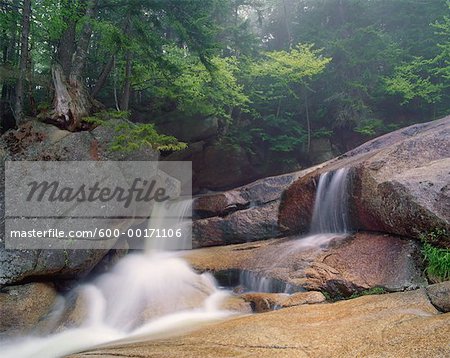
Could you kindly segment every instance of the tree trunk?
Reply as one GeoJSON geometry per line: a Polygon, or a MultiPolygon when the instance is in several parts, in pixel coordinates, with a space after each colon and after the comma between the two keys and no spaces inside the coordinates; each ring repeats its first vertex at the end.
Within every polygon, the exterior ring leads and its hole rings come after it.
{"type": "Polygon", "coordinates": [[[55,91],[53,103],[53,110],[50,115],[50,120],[56,122],[57,125],[71,131],[76,131],[80,126],[81,119],[90,114],[94,104],[83,83],[71,81],[70,84],[63,72],[62,66],[56,63],[52,68],[52,78],[55,91]]]}
{"type": "Polygon", "coordinates": [[[288,48],[289,50],[292,49],[292,38],[291,34],[289,20],[290,22],[286,5],[285,0],[283,0],[284,18],[288,40],[288,48]]]}
{"type": "Polygon", "coordinates": [[[24,94],[25,76],[26,78],[28,60],[29,52],[28,46],[29,40],[30,24],[31,10],[31,0],[24,0],[23,4],[22,23],[21,44],[21,48],[19,70],[19,77],[17,82],[16,89],[15,116],[16,123],[17,125],[21,124],[24,120],[25,115],[23,106],[24,102],[24,94]]]}
{"type": "MultiPolygon", "coordinates": [[[[29,107],[29,111],[31,115],[32,116],[36,116],[37,112],[37,106],[36,101],[34,97],[33,90],[34,90],[33,81],[33,65],[31,56],[29,56],[27,66],[27,75],[28,91],[29,107]]],[[[32,51],[33,45],[31,45],[30,49],[30,53],[32,51]]]]}
{"type": "Polygon", "coordinates": [[[114,56],[113,54],[107,63],[104,67],[91,93],[91,96],[95,98],[99,92],[103,87],[105,85],[106,81],[110,74],[112,70],[114,63],[114,56]]]}
{"type": "Polygon", "coordinates": [[[120,107],[118,102],[117,87],[117,70],[116,65],[115,56],[113,56],[113,65],[114,69],[113,80],[113,89],[115,105],[117,111],[120,111],[120,107]]]}
{"type": "Polygon", "coordinates": [[[120,103],[120,109],[123,111],[127,111],[129,108],[129,103],[131,87],[131,81],[132,61],[130,52],[127,52],[126,58],[125,79],[122,95],[120,103]]]}
{"type": "Polygon", "coordinates": [[[308,154],[310,152],[311,142],[311,127],[309,113],[308,96],[307,89],[305,89],[305,108],[306,112],[307,130],[307,150],[308,154]]]}
{"type": "Polygon", "coordinates": [[[75,51],[76,22],[72,19],[68,19],[67,27],[64,32],[62,36],[58,47],[57,54],[58,61],[62,67],[65,76],[69,76],[71,71],[72,63],[72,57],[75,51]]]}
{"type": "Polygon", "coordinates": [[[92,34],[92,26],[90,21],[93,17],[95,4],[97,1],[92,0],[88,1],[85,17],[88,18],[87,19],[82,29],[79,41],[78,40],[77,48],[72,60],[72,67],[70,73],[70,81],[75,80],[80,80],[84,66],[86,61],[88,48],[92,34]]]}
{"type": "Polygon", "coordinates": [[[63,128],[73,131],[79,130],[81,126],[81,120],[92,113],[97,104],[89,94],[82,77],[82,73],[85,63],[90,40],[92,33],[92,27],[90,21],[92,19],[96,2],[95,0],[89,0],[87,4],[85,17],[86,21],[81,32],[76,51],[72,57],[69,75],[67,76],[61,64],[54,64],[52,68],[52,76],[55,92],[53,102],[53,111],[49,114],[48,119],[63,128]]]}

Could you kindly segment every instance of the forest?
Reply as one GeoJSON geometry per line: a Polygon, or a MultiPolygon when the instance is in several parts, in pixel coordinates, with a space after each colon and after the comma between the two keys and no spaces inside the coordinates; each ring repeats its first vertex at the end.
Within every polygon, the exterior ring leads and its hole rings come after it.
{"type": "Polygon", "coordinates": [[[430,121],[450,112],[450,2],[443,0],[116,0],[2,0],[0,4],[1,90],[0,115],[2,133],[34,117],[72,131],[84,130],[112,119],[123,118],[115,148],[121,150],[148,144],[166,154],[185,148],[187,144],[164,131],[164,122],[202,121],[212,117],[218,120],[217,145],[222,148],[238,148],[242,156],[258,157],[268,174],[295,169],[321,161],[310,151],[315,142],[325,139],[336,156],[374,137],[413,123],[430,121]]]}
{"type": "Polygon", "coordinates": [[[242,357],[273,358],[450,357],[450,0],[0,0],[0,358],[185,357],[219,358],[242,357]]]}

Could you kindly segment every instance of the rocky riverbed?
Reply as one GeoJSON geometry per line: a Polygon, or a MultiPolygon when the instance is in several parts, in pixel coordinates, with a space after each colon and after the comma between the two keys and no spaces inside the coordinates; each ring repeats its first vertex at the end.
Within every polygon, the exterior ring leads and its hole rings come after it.
{"type": "Polygon", "coordinates": [[[424,288],[414,291],[361,297],[356,299],[328,304],[301,305],[261,314],[243,316],[207,326],[181,337],[106,347],[70,356],[74,358],[91,357],[244,357],[250,356],[267,357],[405,357],[448,357],[450,353],[449,337],[450,333],[450,313],[439,312],[431,302],[424,288]]]}
{"type": "MultiPolygon", "coordinates": [[[[234,318],[207,325],[195,323],[189,331],[167,332],[158,336],[140,337],[140,343],[112,343],[102,348],[72,356],[179,357],[281,356],[292,357],[345,357],[349,356],[386,357],[447,357],[450,353],[449,338],[450,332],[450,281],[430,286],[419,238],[428,238],[430,243],[442,248],[449,248],[449,235],[423,236],[436,229],[449,232],[450,116],[440,120],[413,126],[391,133],[367,143],[342,156],[303,171],[266,178],[232,190],[200,196],[193,201],[193,244],[197,249],[179,254],[195,269],[195,274],[182,263],[191,278],[203,273],[214,274],[225,289],[233,292],[221,303],[215,302],[215,309],[233,311],[234,318]],[[348,232],[308,234],[315,209],[316,196],[325,173],[333,173],[344,168],[348,182],[348,232]]],[[[127,251],[128,243],[121,241],[110,251],[7,250],[0,245],[0,290],[1,337],[64,332],[82,325],[88,303],[68,289],[76,286],[76,280],[93,278],[95,273],[108,271],[127,251]],[[55,327],[48,329],[61,295],[65,295],[65,306],[55,327]]],[[[3,138],[2,160],[43,159],[73,160],[128,159],[134,158],[109,158],[107,149],[98,146],[101,127],[93,133],[69,133],[35,121],[22,128],[8,132],[3,138]],[[86,157],[77,157],[78,153],[85,153],[86,157]]],[[[207,292],[194,281],[185,283],[190,290],[201,291],[194,303],[183,306],[190,309],[198,307],[215,288],[207,292]]],[[[155,305],[137,315],[139,324],[160,315],[155,305]]],[[[171,300],[163,300],[168,313],[172,311],[179,297],[171,295],[171,300]]],[[[156,276],[140,277],[140,288],[153,281],[156,276]]],[[[138,270],[148,261],[144,258],[139,267],[132,265],[132,270],[138,270]]],[[[166,294],[158,285],[159,299],[166,294]]]]}

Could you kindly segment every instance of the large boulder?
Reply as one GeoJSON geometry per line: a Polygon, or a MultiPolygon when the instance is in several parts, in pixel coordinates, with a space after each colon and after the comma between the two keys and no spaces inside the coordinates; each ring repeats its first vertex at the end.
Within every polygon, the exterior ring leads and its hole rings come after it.
{"type": "Polygon", "coordinates": [[[5,249],[3,245],[0,248],[0,285],[19,283],[26,280],[32,279],[39,280],[46,276],[51,276],[53,280],[63,279],[70,280],[82,277],[88,274],[106,254],[108,250],[28,250],[15,250],[5,249]]]}
{"type": "Polygon", "coordinates": [[[0,325],[0,337],[5,338],[11,336],[28,334],[33,330],[39,332],[39,328],[45,325],[44,319],[51,311],[57,297],[56,289],[50,283],[29,283],[24,285],[4,287],[0,291],[0,314],[1,318],[0,325]]]}
{"type": "Polygon", "coordinates": [[[390,291],[398,291],[415,288],[425,285],[426,281],[422,274],[419,250],[416,242],[387,235],[363,233],[358,233],[348,237],[332,235],[317,235],[303,238],[278,239],[261,241],[245,244],[205,248],[194,250],[185,254],[186,259],[198,270],[220,273],[235,270],[252,272],[255,278],[279,280],[286,283],[292,287],[314,291],[324,291],[335,297],[348,297],[355,293],[378,287],[390,291]]]}
{"type": "MultiPolygon", "coordinates": [[[[350,168],[350,208],[351,228],[356,229],[385,232],[403,236],[418,238],[425,232],[438,228],[450,231],[450,148],[448,138],[450,138],[450,116],[440,120],[412,126],[393,132],[371,141],[323,165],[310,173],[303,175],[285,191],[280,207],[279,216],[279,225],[287,233],[307,232],[312,214],[315,195],[319,178],[322,173],[346,167],[350,168]]],[[[438,244],[445,247],[450,247],[450,238],[443,237],[438,244]]]]}
{"type": "MultiPolygon", "coordinates": [[[[91,131],[73,132],[62,130],[52,125],[36,121],[31,121],[22,125],[16,130],[7,131],[0,139],[0,218],[4,220],[4,178],[5,160],[49,161],[125,160],[157,160],[158,154],[150,149],[144,148],[134,152],[126,153],[114,152],[109,149],[109,144],[113,140],[114,130],[109,127],[98,127],[91,131]]],[[[111,246],[105,249],[91,250],[5,250],[4,233],[0,232],[0,285],[19,283],[29,279],[40,279],[49,275],[54,279],[72,279],[82,277],[89,273],[114,245],[114,240],[111,241],[111,246]]],[[[4,223],[0,222],[1,226],[3,232],[4,223]]]]}
{"type": "Polygon", "coordinates": [[[253,241],[281,236],[282,232],[278,226],[278,211],[281,194],[302,172],[265,178],[244,186],[225,192],[206,195],[195,198],[193,204],[193,214],[195,219],[193,223],[193,241],[194,247],[212,246],[253,241]]]}
{"type": "Polygon", "coordinates": [[[426,288],[427,294],[431,302],[436,308],[442,312],[450,312],[450,281],[443,282],[431,285],[426,288]]]}

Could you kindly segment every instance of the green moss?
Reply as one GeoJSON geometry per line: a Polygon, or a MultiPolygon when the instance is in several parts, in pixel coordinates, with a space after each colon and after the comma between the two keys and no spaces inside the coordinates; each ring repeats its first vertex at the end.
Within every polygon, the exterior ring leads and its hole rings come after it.
{"type": "Polygon", "coordinates": [[[333,300],[332,299],[331,295],[327,292],[325,291],[321,291],[322,295],[323,294],[327,301],[333,300]]]}
{"type": "Polygon", "coordinates": [[[345,296],[339,295],[333,296],[329,293],[325,291],[322,291],[322,293],[325,297],[327,301],[329,301],[336,302],[336,301],[352,299],[368,295],[374,295],[383,294],[387,292],[384,288],[380,287],[374,287],[369,289],[358,292],[353,293],[351,296],[345,296]]]}
{"type": "Polygon", "coordinates": [[[370,295],[375,295],[382,294],[386,293],[386,290],[384,288],[380,287],[374,287],[363,291],[352,294],[348,299],[351,299],[363,296],[370,295]]]}
{"type": "Polygon", "coordinates": [[[64,258],[64,263],[65,267],[68,267],[70,263],[69,259],[69,255],[67,251],[68,250],[63,250],[64,258]]]}

